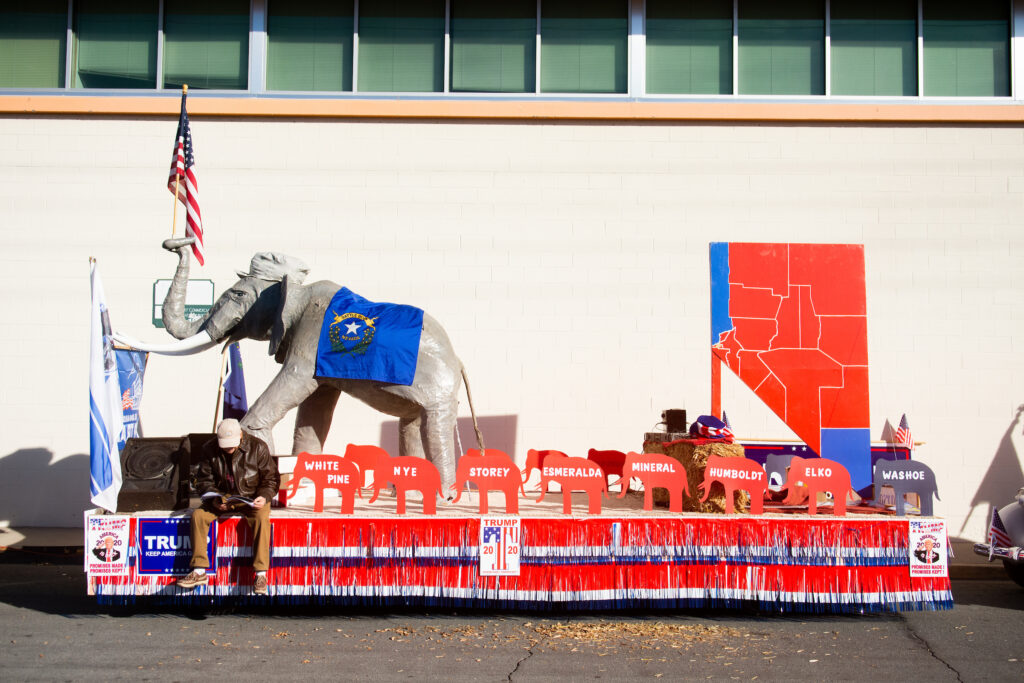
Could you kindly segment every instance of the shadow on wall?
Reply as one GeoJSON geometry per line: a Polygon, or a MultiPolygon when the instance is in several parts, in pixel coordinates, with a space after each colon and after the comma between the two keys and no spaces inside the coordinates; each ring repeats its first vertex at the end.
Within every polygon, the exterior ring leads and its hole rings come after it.
{"type": "Polygon", "coordinates": [[[1020,458],[1013,440],[1014,432],[1018,427],[1024,414],[1024,405],[1021,404],[1003,436],[988,469],[971,502],[971,508],[959,532],[964,531],[971,516],[975,514],[979,506],[983,506],[984,523],[987,530],[993,508],[999,508],[1011,502],[1016,493],[1024,484],[1024,472],[1021,467],[1020,458]]]}
{"type": "MultiPolygon", "coordinates": [[[[515,450],[517,425],[517,415],[478,416],[478,425],[483,435],[485,447],[503,451],[516,460],[515,450]]],[[[398,421],[387,421],[381,425],[380,446],[393,456],[399,455],[398,421]]],[[[456,445],[462,444],[460,453],[478,446],[471,418],[463,417],[457,420],[458,439],[456,445]]]]}
{"type": "Polygon", "coordinates": [[[41,448],[18,449],[0,459],[0,522],[13,527],[81,527],[83,511],[91,507],[89,485],[90,478],[89,455],[77,454],[54,461],[53,451],[41,448]]]}

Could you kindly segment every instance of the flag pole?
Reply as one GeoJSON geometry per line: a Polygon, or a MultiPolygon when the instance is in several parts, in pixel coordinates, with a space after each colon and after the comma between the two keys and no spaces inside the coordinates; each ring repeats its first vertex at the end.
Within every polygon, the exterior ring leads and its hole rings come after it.
{"type": "MultiPolygon", "coordinates": [[[[174,200],[172,223],[172,233],[171,237],[174,238],[176,231],[176,218],[179,200],[179,186],[181,174],[176,171],[175,176],[174,200]]],[[[188,85],[183,83],[182,90],[182,97],[184,99],[188,91],[188,85]]]]}
{"type": "Polygon", "coordinates": [[[220,368],[220,374],[218,386],[217,401],[215,406],[212,431],[216,431],[217,424],[223,401],[224,393],[224,384],[228,360],[229,348],[230,344],[225,344],[222,353],[220,368]]]}

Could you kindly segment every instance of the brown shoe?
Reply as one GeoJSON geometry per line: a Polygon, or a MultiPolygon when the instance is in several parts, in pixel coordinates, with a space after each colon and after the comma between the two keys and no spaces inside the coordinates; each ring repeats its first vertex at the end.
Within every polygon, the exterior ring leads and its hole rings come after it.
{"type": "Polygon", "coordinates": [[[265,574],[257,574],[253,583],[253,590],[255,594],[262,595],[266,595],[268,591],[268,582],[265,574]]]}
{"type": "Polygon", "coordinates": [[[207,585],[209,581],[208,573],[199,574],[194,570],[187,575],[177,580],[177,586],[186,589],[192,589],[199,585],[207,585]]]}

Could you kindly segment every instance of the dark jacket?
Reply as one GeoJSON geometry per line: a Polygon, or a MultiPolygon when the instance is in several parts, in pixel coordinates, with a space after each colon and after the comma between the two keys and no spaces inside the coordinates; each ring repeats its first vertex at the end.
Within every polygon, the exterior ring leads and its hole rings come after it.
{"type": "Polygon", "coordinates": [[[267,443],[243,431],[239,446],[231,456],[220,449],[216,438],[211,439],[203,444],[200,454],[200,462],[196,477],[196,487],[199,495],[212,491],[228,495],[240,495],[252,498],[262,496],[269,502],[277,493],[280,482],[277,461],[271,457],[267,443]]]}

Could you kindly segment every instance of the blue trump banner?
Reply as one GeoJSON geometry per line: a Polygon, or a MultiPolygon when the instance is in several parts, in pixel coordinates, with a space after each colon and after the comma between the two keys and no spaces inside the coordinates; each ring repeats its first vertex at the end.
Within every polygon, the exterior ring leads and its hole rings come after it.
{"type": "Polygon", "coordinates": [[[423,322],[423,310],[412,306],[372,302],[343,287],[334,295],[325,315],[320,335],[317,356],[316,376],[324,377],[374,380],[394,384],[411,385],[415,375],[420,338],[423,322]]]}
{"type": "Polygon", "coordinates": [[[109,511],[115,511],[122,478],[119,453],[117,442],[121,429],[121,406],[116,364],[111,336],[111,327],[103,288],[94,259],[90,259],[91,312],[90,323],[90,362],[89,385],[90,413],[90,490],[92,503],[109,511]]]}
{"type": "Polygon", "coordinates": [[[223,387],[223,395],[222,418],[241,419],[246,413],[248,409],[242,361],[238,342],[234,342],[228,346],[228,368],[223,387]]]}
{"type": "MultiPolygon", "coordinates": [[[[190,564],[192,555],[190,519],[186,517],[172,518],[141,518],[137,520],[136,555],[138,559],[137,572],[141,575],[186,575],[190,570],[190,564]]],[[[214,546],[217,530],[217,521],[211,525],[207,548],[207,556],[211,561],[210,571],[216,571],[216,554],[214,546]]]]}
{"type": "Polygon", "coordinates": [[[143,392],[143,380],[149,353],[144,351],[123,349],[115,349],[115,353],[120,391],[120,398],[122,417],[122,425],[119,435],[117,447],[119,451],[123,450],[126,442],[130,438],[143,437],[139,414],[143,392]]]}

